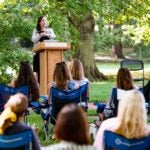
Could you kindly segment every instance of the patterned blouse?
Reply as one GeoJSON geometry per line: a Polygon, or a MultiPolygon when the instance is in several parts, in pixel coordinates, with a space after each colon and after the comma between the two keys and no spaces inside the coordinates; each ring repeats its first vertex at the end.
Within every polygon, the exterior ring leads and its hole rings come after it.
{"type": "Polygon", "coordinates": [[[78,145],[72,142],[61,141],[60,143],[54,144],[44,148],[41,149],[43,150],[97,150],[94,146],[90,145],[78,145]]]}

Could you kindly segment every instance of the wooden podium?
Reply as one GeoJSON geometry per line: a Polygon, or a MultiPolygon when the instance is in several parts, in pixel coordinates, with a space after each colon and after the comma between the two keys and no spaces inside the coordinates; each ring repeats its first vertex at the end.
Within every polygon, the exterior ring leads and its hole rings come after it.
{"type": "Polygon", "coordinates": [[[59,62],[63,61],[63,51],[66,50],[70,49],[70,47],[71,47],[69,43],[55,42],[51,42],[45,41],[43,42],[39,42],[35,47],[34,45],[33,51],[35,52],[39,52],[40,54],[40,95],[48,95],[49,93],[49,88],[51,84],[53,78],[53,74],[54,68],[56,63],[59,62]]]}

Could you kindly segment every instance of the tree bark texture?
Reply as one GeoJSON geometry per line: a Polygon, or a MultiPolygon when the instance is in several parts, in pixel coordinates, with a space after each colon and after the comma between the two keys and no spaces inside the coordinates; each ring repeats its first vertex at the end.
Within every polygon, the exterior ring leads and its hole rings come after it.
{"type": "MultiPolygon", "coordinates": [[[[113,46],[114,50],[113,50],[115,54],[117,57],[118,58],[124,59],[125,58],[123,54],[122,46],[121,39],[122,32],[117,33],[120,34],[117,36],[120,36],[120,40],[119,40],[113,44],[115,45],[113,46]]],[[[115,29],[122,27],[120,25],[116,24],[114,24],[114,29],[117,28],[115,29]]]]}
{"type": "Polygon", "coordinates": [[[114,52],[118,59],[119,58],[124,59],[125,58],[123,54],[122,48],[122,44],[120,40],[120,43],[119,41],[115,43],[113,47],[114,48],[114,52]]]}
{"type": "Polygon", "coordinates": [[[83,64],[85,75],[90,81],[96,81],[104,79],[107,77],[100,72],[99,71],[96,65],[94,55],[94,47],[93,42],[94,38],[93,37],[95,24],[95,20],[93,15],[91,14],[93,13],[87,13],[82,20],[78,20],[73,14],[69,16],[69,19],[72,24],[79,32],[80,36],[80,41],[78,50],[76,52],[76,58],[78,58],[83,64]]]}

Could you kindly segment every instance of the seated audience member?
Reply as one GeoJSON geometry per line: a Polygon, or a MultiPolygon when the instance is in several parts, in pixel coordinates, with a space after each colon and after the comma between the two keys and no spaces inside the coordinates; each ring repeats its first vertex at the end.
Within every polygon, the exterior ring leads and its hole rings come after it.
{"type": "Polygon", "coordinates": [[[70,63],[69,65],[69,69],[71,73],[72,77],[72,79],[80,85],[80,86],[90,81],[86,78],[85,79],[83,67],[81,61],[77,59],[73,59],[70,63]]]}
{"type": "MultiPolygon", "coordinates": [[[[117,99],[120,99],[120,97],[123,97],[124,92],[130,90],[137,88],[133,83],[132,75],[131,75],[130,71],[126,68],[121,68],[118,70],[117,77],[117,86],[116,84],[117,92],[117,99]]],[[[97,113],[98,111],[100,121],[103,121],[104,120],[104,116],[103,112],[105,108],[113,108],[113,101],[112,94],[106,104],[104,103],[100,103],[96,105],[98,105],[97,109],[97,113]]],[[[102,123],[97,121],[97,123],[96,121],[97,125],[101,125],[99,124],[102,123]]]]}
{"type": "Polygon", "coordinates": [[[53,81],[51,86],[53,86],[63,90],[71,90],[79,88],[79,84],[75,83],[72,79],[71,81],[71,76],[69,72],[68,68],[65,62],[58,62],[60,63],[56,63],[53,75],[53,81]]]}
{"type": "Polygon", "coordinates": [[[87,117],[84,111],[80,107],[75,104],[70,104],[65,106],[64,106],[58,115],[57,122],[56,127],[55,125],[54,133],[56,138],[59,142],[59,143],[46,147],[45,150],[74,150],[72,149],[79,150],[97,150],[92,146],[88,144],[90,144],[89,129],[87,119],[87,117]]]}
{"type": "MultiPolygon", "coordinates": [[[[74,59],[70,62],[69,69],[70,70],[73,81],[77,83],[81,86],[87,83],[88,83],[90,82],[89,81],[86,77],[85,79],[84,73],[83,66],[80,60],[76,59],[74,59]]],[[[83,96],[82,95],[82,100],[85,101],[86,99],[86,102],[89,98],[89,84],[88,85],[88,86],[87,90],[83,96]]],[[[84,101],[81,105],[85,106],[87,104],[84,104],[84,101]]]]}
{"type": "Polygon", "coordinates": [[[32,141],[32,150],[40,150],[40,147],[37,136],[34,130],[30,127],[26,125],[22,122],[22,120],[24,117],[25,112],[28,106],[28,102],[27,97],[22,94],[18,93],[10,97],[10,98],[6,104],[5,103],[5,108],[1,115],[0,116],[0,134],[9,135],[10,135],[22,132],[27,130],[31,130],[33,134],[32,141]]]}
{"type": "Polygon", "coordinates": [[[9,85],[10,86],[15,87],[19,87],[25,85],[27,85],[29,88],[29,101],[38,101],[39,99],[39,88],[38,83],[31,67],[30,63],[27,61],[21,61],[20,64],[18,74],[15,80],[14,78],[9,85]]]}
{"type": "Polygon", "coordinates": [[[145,137],[146,136],[150,134],[150,127],[147,122],[147,117],[145,104],[145,100],[143,94],[139,91],[135,89],[128,91],[126,91],[126,93],[122,98],[122,99],[119,103],[118,113],[117,117],[108,119],[102,122],[102,123],[99,129],[94,142],[94,146],[95,146],[100,150],[104,150],[103,137],[105,129],[106,130],[111,131],[119,135],[123,136],[128,139],[139,138],[145,137]]]}
{"type": "MultiPolygon", "coordinates": [[[[79,88],[79,84],[78,84],[71,80],[71,77],[67,66],[65,62],[58,62],[60,63],[56,63],[53,75],[53,82],[51,83],[51,87],[49,88],[54,87],[55,87],[62,90],[73,90],[79,88]]],[[[48,108],[46,114],[44,114],[42,115],[44,120],[45,120],[45,128],[48,129],[48,125],[49,113],[51,111],[48,111],[52,109],[50,108],[48,108]]],[[[48,102],[50,105],[51,103],[50,94],[49,93],[48,102]]],[[[55,122],[52,118],[51,123],[54,124],[55,124],[55,122]]]]}

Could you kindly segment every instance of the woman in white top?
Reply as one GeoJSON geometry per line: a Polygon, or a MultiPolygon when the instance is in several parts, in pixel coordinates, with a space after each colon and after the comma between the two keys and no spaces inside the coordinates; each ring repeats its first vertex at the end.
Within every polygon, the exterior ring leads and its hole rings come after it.
{"type": "Polygon", "coordinates": [[[52,28],[49,28],[47,24],[47,20],[46,16],[40,16],[39,18],[38,16],[37,25],[36,29],[33,30],[32,37],[32,41],[35,45],[36,44],[40,41],[42,41],[42,37],[44,41],[44,37],[46,39],[54,39],[56,36],[52,28]]]}
{"type": "Polygon", "coordinates": [[[133,89],[134,90],[126,91],[126,93],[122,99],[119,104],[118,114],[117,117],[105,120],[106,121],[103,121],[98,131],[96,138],[94,142],[94,146],[95,146],[100,150],[104,150],[104,145],[103,141],[104,131],[107,130],[111,131],[119,135],[121,135],[128,139],[139,138],[145,137],[146,136],[150,134],[150,127],[147,123],[147,117],[145,104],[145,100],[143,95],[139,90],[133,89]]]}
{"type": "MultiPolygon", "coordinates": [[[[109,112],[109,108],[114,108],[115,108],[114,114],[112,115],[115,116],[117,115],[117,111],[118,109],[114,107],[118,107],[117,106],[118,106],[118,100],[117,102],[116,106],[115,106],[114,105],[114,92],[116,89],[116,99],[119,100],[121,100],[121,99],[124,95],[125,91],[131,90],[133,89],[137,89],[137,88],[133,83],[133,79],[131,74],[128,68],[119,68],[118,73],[117,71],[117,76],[116,87],[112,89],[111,94],[111,95],[106,103],[105,105],[105,103],[101,103],[97,104],[98,108],[97,106],[97,110],[99,117],[100,121],[102,121],[108,117],[109,116],[104,116],[107,114],[104,114],[104,109],[107,110],[107,109],[104,108],[108,108],[108,110],[109,112]]],[[[99,125],[101,122],[98,121],[97,125],[99,125]]]]}
{"type": "MultiPolygon", "coordinates": [[[[41,16],[39,17],[38,17],[36,29],[33,30],[32,37],[32,42],[34,43],[34,47],[38,42],[41,42],[45,40],[51,40],[55,38],[56,36],[52,28],[49,28],[47,24],[47,20],[46,16],[41,16]]],[[[36,72],[37,78],[39,83],[40,81],[40,66],[39,68],[40,64],[39,54],[38,52],[36,53],[35,54],[33,58],[33,71],[36,72]]]]}
{"type": "Polygon", "coordinates": [[[54,132],[56,139],[60,141],[59,143],[49,146],[43,150],[46,150],[85,150],[96,150],[95,146],[89,145],[90,143],[89,129],[87,119],[86,113],[84,112],[82,108],[75,104],[70,104],[65,106],[64,106],[58,115],[57,121],[55,127],[54,132]]]}

